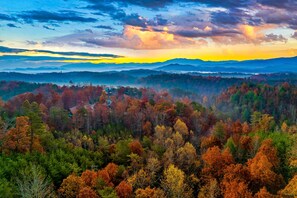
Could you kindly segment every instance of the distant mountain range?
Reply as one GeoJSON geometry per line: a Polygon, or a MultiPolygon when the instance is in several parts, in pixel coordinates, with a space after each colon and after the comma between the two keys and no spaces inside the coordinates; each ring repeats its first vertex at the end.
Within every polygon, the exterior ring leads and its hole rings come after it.
{"type": "MultiPolygon", "coordinates": [[[[36,67],[36,63],[34,67],[33,67],[25,63],[20,67],[21,64],[18,59],[16,63],[17,68],[9,69],[5,67],[5,60],[1,60],[0,56],[0,63],[3,67],[2,71],[6,72],[8,71],[12,72],[33,73],[56,72],[86,71],[95,72],[120,71],[131,70],[137,70],[141,69],[157,71],[169,72],[173,73],[194,72],[203,72],[201,73],[210,72],[231,72],[252,73],[250,74],[259,73],[266,73],[289,72],[297,72],[297,57],[287,58],[279,58],[263,60],[234,61],[205,61],[198,59],[174,59],[163,62],[149,63],[125,63],[121,64],[105,63],[96,64],[88,63],[74,63],[57,66],[42,65],[46,63],[40,63],[41,65],[40,67],[36,67]]],[[[12,65],[11,58],[9,64],[12,65]]]]}

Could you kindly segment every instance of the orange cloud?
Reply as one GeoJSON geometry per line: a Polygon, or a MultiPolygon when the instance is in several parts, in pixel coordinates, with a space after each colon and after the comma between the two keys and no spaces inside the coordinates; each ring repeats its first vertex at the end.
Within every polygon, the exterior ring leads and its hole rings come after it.
{"type": "Polygon", "coordinates": [[[276,28],[276,25],[269,24],[265,24],[260,26],[242,25],[239,25],[239,29],[242,33],[246,40],[255,43],[260,43],[264,41],[265,41],[265,35],[266,37],[265,31],[270,30],[276,28]]]}
{"type": "Polygon", "coordinates": [[[265,24],[263,25],[258,26],[244,25],[238,25],[237,29],[238,27],[239,34],[233,34],[232,36],[228,35],[224,35],[214,36],[210,37],[214,42],[221,45],[222,44],[229,45],[248,44],[252,43],[253,44],[260,44],[266,42],[287,42],[287,38],[280,34],[267,33],[268,30],[276,29],[276,25],[269,24],[265,24]]]}
{"type": "Polygon", "coordinates": [[[163,28],[163,30],[155,30],[149,26],[146,30],[140,27],[129,26],[125,26],[122,35],[119,35],[108,38],[95,38],[81,39],[85,42],[89,44],[95,45],[112,48],[123,48],[141,50],[151,50],[162,49],[183,48],[193,46],[198,47],[202,46],[207,45],[207,41],[203,39],[199,39],[187,38],[170,33],[167,27],[163,28]]]}
{"type": "Polygon", "coordinates": [[[138,27],[129,26],[125,26],[124,32],[123,35],[124,37],[127,41],[126,45],[130,46],[131,48],[140,49],[154,49],[175,48],[181,48],[191,46],[196,46],[198,47],[202,45],[206,45],[208,43],[204,40],[200,39],[201,40],[197,40],[190,38],[186,38],[169,33],[167,27],[163,28],[163,31],[155,31],[150,28],[145,30],[142,29],[138,27]]]}

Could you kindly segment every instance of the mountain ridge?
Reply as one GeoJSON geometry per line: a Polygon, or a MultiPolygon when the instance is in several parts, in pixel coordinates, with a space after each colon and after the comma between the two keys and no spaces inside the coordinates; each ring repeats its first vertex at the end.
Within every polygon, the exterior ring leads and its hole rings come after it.
{"type": "MultiPolygon", "coordinates": [[[[21,68],[21,67],[10,69],[2,69],[2,71],[22,72],[33,73],[38,73],[46,71],[58,72],[61,71],[65,72],[76,71],[91,71],[96,72],[119,71],[123,71],[144,69],[169,72],[175,71],[176,72],[198,71],[221,72],[238,72],[261,73],[291,72],[297,72],[297,56],[293,57],[285,57],[269,59],[260,59],[240,61],[236,61],[232,60],[228,61],[204,61],[200,59],[193,59],[179,58],[168,60],[163,62],[147,63],[100,63],[96,64],[92,63],[74,63],[66,64],[59,66],[50,66],[47,62],[46,65],[41,65],[38,67],[28,67],[21,68]]],[[[20,65],[19,61],[16,65],[20,65]]]]}

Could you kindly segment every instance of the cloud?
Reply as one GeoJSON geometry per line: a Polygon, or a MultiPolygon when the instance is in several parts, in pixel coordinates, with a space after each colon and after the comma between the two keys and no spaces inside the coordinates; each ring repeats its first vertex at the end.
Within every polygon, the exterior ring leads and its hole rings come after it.
{"type": "Polygon", "coordinates": [[[115,9],[116,6],[123,7],[127,7],[133,5],[156,10],[161,9],[174,4],[188,3],[192,3],[203,4],[213,7],[245,7],[255,1],[253,0],[223,0],[225,1],[219,0],[103,0],[99,1],[95,0],[83,0],[90,3],[91,4],[90,8],[97,9],[101,9],[101,11],[106,10],[111,11],[109,10],[115,9]],[[103,8],[100,7],[104,4],[103,8]]]}
{"type": "Polygon", "coordinates": [[[82,0],[90,3],[87,7],[86,5],[86,9],[90,9],[96,11],[94,14],[100,15],[102,16],[107,15],[113,18],[114,19],[118,19],[122,18],[126,16],[126,14],[123,9],[122,9],[116,5],[111,1],[103,0],[98,1],[94,0],[82,0]]]}
{"type": "Polygon", "coordinates": [[[2,46],[0,46],[0,53],[15,53],[24,52],[24,50],[22,49],[11,48],[2,46]]]}
{"type": "Polygon", "coordinates": [[[257,2],[265,6],[268,6],[277,8],[281,8],[283,9],[296,11],[297,7],[297,1],[295,0],[257,0],[257,2]]]}
{"type": "Polygon", "coordinates": [[[99,0],[101,1],[93,0],[83,0],[91,4],[87,7],[97,10],[109,12],[114,11],[116,11],[117,6],[118,7],[126,7],[130,5],[135,5],[143,7],[155,9],[160,8],[162,8],[174,2],[174,0],[130,0],[99,0]]]}
{"type": "Polygon", "coordinates": [[[211,13],[211,22],[216,25],[221,26],[233,26],[239,24],[247,24],[245,23],[252,24],[256,25],[255,24],[257,20],[254,19],[251,14],[250,15],[247,11],[240,9],[235,8],[233,9],[229,9],[225,11],[216,11],[211,13]]]}
{"type": "Polygon", "coordinates": [[[225,10],[218,11],[214,10],[210,11],[212,16],[209,21],[219,25],[233,25],[241,23],[252,25],[260,25],[260,23],[266,21],[269,23],[278,23],[277,20],[281,20],[287,24],[292,24],[291,27],[296,30],[297,17],[288,18],[288,16],[297,15],[291,11],[297,9],[297,0],[236,0],[238,1],[232,0],[178,0],[127,0],[103,0],[99,1],[95,0],[83,0],[90,4],[87,8],[100,11],[100,14],[106,14],[112,17],[114,20],[127,21],[124,25],[134,25],[140,27],[145,27],[147,21],[138,18],[139,13],[135,13],[127,16],[123,8],[136,5],[142,7],[150,9],[157,9],[155,10],[163,9],[171,5],[179,8],[184,3],[191,3],[189,6],[195,7],[203,5],[212,8],[224,8],[225,10]],[[264,13],[267,9],[268,13],[264,13]],[[256,15],[255,13],[260,13],[256,15]]]}
{"type": "Polygon", "coordinates": [[[120,20],[125,24],[123,25],[128,25],[138,27],[146,28],[148,24],[147,20],[144,18],[135,13],[134,13],[130,15],[127,15],[120,20]]]}
{"type": "Polygon", "coordinates": [[[264,23],[275,24],[279,25],[286,26],[293,29],[297,29],[297,14],[296,12],[292,12],[288,10],[277,8],[273,8],[269,7],[271,8],[263,8],[257,12],[256,17],[259,17],[262,21],[264,23]]]}
{"type": "Polygon", "coordinates": [[[154,19],[148,21],[149,25],[152,26],[165,26],[169,24],[169,21],[167,19],[163,18],[163,16],[159,14],[157,15],[153,18],[154,19]]]}
{"type": "Polygon", "coordinates": [[[95,28],[100,29],[113,30],[115,29],[110,26],[103,25],[99,25],[97,26],[92,26],[95,28]]]}
{"type": "Polygon", "coordinates": [[[265,34],[264,32],[268,30],[276,28],[275,27],[275,25],[264,24],[266,25],[259,26],[241,25],[240,28],[246,40],[246,42],[250,42],[256,44],[260,44],[264,42],[287,42],[287,38],[280,34],[279,35],[271,33],[269,34],[265,34]]]}
{"type": "Polygon", "coordinates": [[[11,21],[15,21],[15,18],[11,16],[4,14],[0,13],[0,20],[11,21]]]}
{"type": "Polygon", "coordinates": [[[29,45],[37,45],[38,43],[39,42],[27,40],[26,43],[29,45]]]}
{"type": "MultiPolygon", "coordinates": [[[[275,0],[205,0],[121,0],[117,1],[113,0],[83,0],[89,3],[88,8],[98,11],[103,15],[111,17],[114,21],[118,21],[124,26],[132,26],[144,31],[163,32],[163,28],[170,28],[170,33],[177,37],[181,37],[185,39],[211,39],[219,44],[226,43],[230,44],[245,43],[249,43],[260,44],[266,42],[285,42],[288,40],[281,33],[277,34],[267,34],[265,31],[269,29],[260,29],[269,24],[276,25],[272,28],[284,27],[286,28],[297,29],[297,13],[291,11],[290,4],[294,7],[297,3],[297,0],[285,0],[283,1],[275,0]],[[155,17],[150,19],[140,15],[142,9],[148,9],[155,12],[155,17]],[[162,17],[161,13],[173,11],[174,14],[166,16],[166,18],[162,17]],[[179,11],[188,6],[191,7],[191,11],[179,11]],[[126,14],[133,9],[134,13],[126,14]],[[136,9],[135,6],[142,7],[136,9]]],[[[105,41],[100,38],[95,38],[97,44],[103,45],[108,45],[117,46],[112,35],[110,41],[105,41]]],[[[133,41],[138,45],[138,35],[133,41]]],[[[129,39],[122,34],[122,38],[129,39]]]]}
{"type": "Polygon", "coordinates": [[[220,28],[216,26],[212,27],[207,26],[203,28],[195,28],[184,30],[177,30],[173,33],[184,37],[195,38],[203,38],[207,39],[207,38],[211,39],[214,43],[218,44],[233,45],[247,43],[258,44],[272,42],[287,42],[287,38],[280,34],[279,35],[275,34],[265,34],[266,31],[274,28],[274,25],[266,25],[256,26],[237,24],[239,25],[232,25],[233,29],[224,28],[220,28]]]}
{"type": "Polygon", "coordinates": [[[75,31],[74,33],[56,37],[50,38],[45,41],[42,42],[42,45],[45,46],[57,46],[62,47],[66,45],[73,46],[77,46],[77,47],[81,46],[85,46],[85,43],[81,41],[81,39],[86,38],[92,38],[97,35],[95,35],[91,29],[91,31],[87,30],[78,30],[80,31],[75,31]]]}
{"type": "Polygon", "coordinates": [[[21,27],[14,25],[16,24],[8,23],[7,26],[13,28],[19,28],[21,27]]]}
{"type": "Polygon", "coordinates": [[[213,29],[207,26],[203,29],[194,28],[189,30],[183,30],[185,29],[175,31],[174,34],[185,37],[193,38],[197,38],[201,37],[204,38],[216,36],[233,36],[236,34],[240,34],[240,32],[236,30],[217,29],[213,29]]]}
{"type": "Polygon", "coordinates": [[[45,25],[44,24],[43,28],[49,30],[55,30],[55,29],[45,25]]]}
{"type": "Polygon", "coordinates": [[[297,31],[295,31],[293,35],[292,34],[291,38],[297,39],[297,31]]]}
{"type": "Polygon", "coordinates": [[[35,21],[44,23],[59,22],[96,22],[97,20],[98,19],[87,17],[83,17],[82,14],[74,11],[67,11],[53,12],[45,11],[34,10],[30,11],[27,11],[17,15],[20,18],[24,21],[28,23],[32,23],[35,21]]]}
{"type": "MultiPolygon", "coordinates": [[[[61,56],[66,59],[73,58],[73,59],[77,59],[77,57],[81,57],[82,60],[89,59],[111,58],[122,58],[123,56],[116,55],[112,54],[101,54],[82,52],[61,52],[46,50],[31,50],[27,49],[11,48],[3,46],[0,46],[0,53],[2,53],[2,55],[17,56],[22,56],[26,55],[28,56],[32,55],[36,56],[39,55],[40,57],[43,56],[49,57],[54,56],[61,56]]],[[[28,45],[29,44],[35,45],[40,43],[33,41],[32,41],[27,41],[28,45]]]]}
{"type": "Polygon", "coordinates": [[[145,30],[140,27],[126,26],[125,27],[123,34],[107,38],[85,38],[81,40],[86,43],[92,45],[105,47],[118,48],[125,48],[139,50],[150,49],[152,50],[157,49],[180,48],[187,46],[197,46],[195,47],[206,45],[208,44],[204,39],[196,40],[189,38],[184,38],[166,31],[158,32],[151,29],[147,29],[145,30]]]}
{"type": "Polygon", "coordinates": [[[72,10],[38,10],[38,9],[20,12],[10,12],[17,14],[13,15],[0,14],[0,19],[9,20],[18,18],[17,22],[24,23],[42,23],[34,27],[41,27],[48,30],[54,30],[61,25],[72,22],[81,23],[85,25],[76,27],[83,29],[87,26],[83,23],[92,23],[91,29],[87,29],[63,36],[50,39],[39,44],[46,46],[62,46],[67,45],[79,47],[81,46],[96,47],[111,47],[135,49],[157,49],[176,48],[195,45],[200,46],[208,43],[206,41],[212,41],[217,44],[235,44],[248,43],[259,44],[267,42],[288,42],[284,34],[282,35],[280,28],[286,28],[297,29],[297,13],[292,11],[289,4],[295,7],[297,0],[224,0],[125,0],[79,0],[83,2],[80,7],[72,10]],[[98,25],[99,20],[105,22],[98,25]],[[272,29],[276,31],[267,31],[272,29]],[[168,38],[174,38],[169,41],[168,38]]]}
{"type": "Polygon", "coordinates": [[[272,33],[270,34],[264,35],[266,36],[262,38],[261,41],[266,42],[286,42],[289,40],[282,35],[277,35],[272,33]]]}

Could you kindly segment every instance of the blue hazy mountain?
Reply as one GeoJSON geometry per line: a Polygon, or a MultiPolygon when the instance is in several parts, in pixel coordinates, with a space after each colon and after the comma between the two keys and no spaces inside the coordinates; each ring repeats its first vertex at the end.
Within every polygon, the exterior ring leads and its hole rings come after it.
{"type": "Polygon", "coordinates": [[[279,58],[263,60],[234,61],[205,61],[198,59],[174,59],[163,62],[149,63],[125,63],[121,64],[105,63],[96,64],[88,63],[76,63],[57,65],[51,65],[47,62],[43,64],[39,57],[36,61],[39,61],[33,65],[28,65],[28,62],[22,63],[22,59],[16,59],[14,62],[15,67],[13,67],[13,59],[0,59],[0,64],[3,72],[11,71],[15,72],[30,73],[58,72],[83,71],[99,72],[114,71],[137,70],[151,70],[167,72],[215,72],[233,72],[256,73],[266,73],[289,72],[297,72],[297,57],[287,58],[279,58]],[[7,68],[8,64],[10,68],[7,68]]]}

